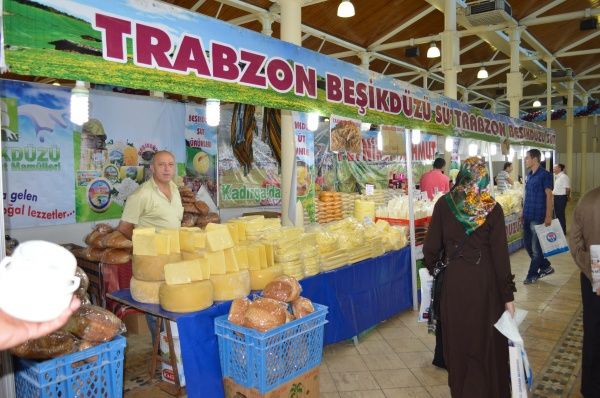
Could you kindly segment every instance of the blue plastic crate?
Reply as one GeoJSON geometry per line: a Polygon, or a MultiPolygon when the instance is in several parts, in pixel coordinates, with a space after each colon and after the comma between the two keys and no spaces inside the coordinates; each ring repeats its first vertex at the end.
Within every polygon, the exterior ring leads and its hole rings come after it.
{"type": "Polygon", "coordinates": [[[77,398],[81,397],[92,398],[121,398],[123,393],[123,364],[126,340],[123,336],[117,336],[112,341],[78,352],[42,362],[19,358],[14,358],[16,394],[18,398],[77,398]]]}
{"type": "Polygon", "coordinates": [[[243,386],[256,389],[263,394],[315,367],[321,363],[323,344],[323,332],[326,322],[327,307],[319,304],[313,304],[315,309],[313,313],[264,333],[258,331],[233,324],[227,320],[227,314],[215,319],[215,331],[218,337],[221,368],[223,377],[229,377],[236,383],[243,386]]]}

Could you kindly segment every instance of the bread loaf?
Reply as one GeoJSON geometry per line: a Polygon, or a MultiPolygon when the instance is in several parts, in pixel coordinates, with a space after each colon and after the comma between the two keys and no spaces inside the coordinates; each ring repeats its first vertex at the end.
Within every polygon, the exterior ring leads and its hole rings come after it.
{"type": "Polygon", "coordinates": [[[199,214],[201,213],[193,203],[183,203],[184,213],[199,214]]]}
{"type": "Polygon", "coordinates": [[[217,213],[209,212],[207,215],[203,216],[199,215],[197,221],[196,225],[199,227],[204,228],[210,223],[216,223],[216,224],[220,223],[220,217],[217,213]]]}
{"type": "Polygon", "coordinates": [[[89,279],[86,273],[80,267],[76,267],[75,276],[79,277],[80,281],[79,287],[78,290],[83,290],[81,291],[86,292],[89,286],[89,279]]]}
{"type": "Polygon", "coordinates": [[[102,239],[103,238],[105,234],[102,233],[96,230],[94,230],[88,234],[84,240],[87,245],[93,247],[100,248],[102,239]]]}
{"type": "Polygon", "coordinates": [[[106,234],[102,239],[101,243],[102,247],[107,248],[112,248],[129,249],[133,247],[132,241],[126,238],[121,232],[117,231],[113,231],[113,232],[106,234]]]}
{"type": "Polygon", "coordinates": [[[12,348],[9,352],[18,357],[30,359],[51,359],[63,355],[72,353],[77,350],[77,339],[72,335],[65,331],[59,330],[37,339],[33,340],[29,340],[22,344],[12,348]]]}
{"type": "Polygon", "coordinates": [[[203,201],[196,201],[195,204],[195,206],[198,210],[200,215],[204,215],[202,216],[208,215],[210,210],[209,209],[208,205],[203,201]]]}
{"type": "Polygon", "coordinates": [[[244,326],[263,332],[270,330],[285,323],[287,318],[286,313],[287,312],[282,303],[266,298],[258,298],[249,305],[244,317],[244,326]]]}
{"type": "Polygon", "coordinates": [[[194,204],[196,201],[194,197],[188,197],[182,196],[181,199],[183,204],[194,204]]]}
{"type": "Polygon", "coordinates": [[[244,320],[245,314],[248,308],[249,308],[250,302],[248,298],[244,297],[245,298],[238,298],[233,300],[229,311],[228,320],[233,323],[237,325],[244,326],[244,320]]]}
{"type": "Polygon", "coordinates": [[[293,313],[296,319],[301,318],[314,312],[314,307],[312,303],[309,299],[303,297],[299,297],[299,298],[292,302],[292,307],[293,313]]]}
{"type": "Polygon", "coordinates": [[[82,254],[84,258],[90,261],[101,261],[102,256],[104,253],[104,249],[92,247],[86,247],[86,248],[82,250],[81,254],[82,254]]]}
{"type": "Polygon", "coordinates": [[[129,262],[132,257],[130,249],[124,249],[108,248],[110,249],[105,249],[103,254],[101,258],[101,262],[107,264],[125,264],[129,262]]]}
{"type": "Polygon", "coordinates": [[[278,277],[269,283],[268,283],[263,292],[264,297],[273,299],[284,302],[291,302],[295,300],[300,296],[301,288],[297,280],[293,277],[284,275],[278,277]]]}
{"type": "Polygon", "coordinates": [[[76,336],[82,339],[93,342],[104,342],[109,341],[117,335],[126,331],[123,323],[116,315],[100,307],[92,305],[83,305],[72,315],[64,329],[76,336]]]}
{"type": "Polygon", "coordinates": [[[108,224],[104,223],[99,223],[94,227],[94,231],[96,231],[100,233],[101,234],[107,234],[114,231],[113,227],[108,224]]]}
{"type": "Polygon", "coordinates": [[[184,213],[183,216],[181,224],[182,227],[194,227],[196,224],[198,216],[197,214],[189,213],[184,213]]]}

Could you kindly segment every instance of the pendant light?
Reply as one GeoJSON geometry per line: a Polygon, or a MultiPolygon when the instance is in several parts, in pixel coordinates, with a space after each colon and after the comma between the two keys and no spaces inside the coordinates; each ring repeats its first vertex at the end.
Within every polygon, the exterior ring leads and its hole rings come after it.
{"type": "Polygon", "coordinates": [[[541,105],[541,101],[537,100],[536,99],[533,103],[533,107],[537,107],[535,108],[541,107],[542,103],[541,105]]]}
{"type": "Polygon", "coordinates": [[[339,17],[346,18],[351,17],[355,15],[355,10],[353,5],[351,1],[349,0],[344,0],[340,2],[340,3],[337,10],[337,16],[339,17]]]}
{"type": "Polygon", "coordinates": [[[477,78],[480,79],[484,79],[489,77],[488,73],[485,67],[485,66],[482,65],[480,69],[477,74],[477,78]]]}
{"type": "Polygon", "coordinates": [[[427,52],[427,58],[436,58],[440,57],[441,54],[440,51],[435,42],[432,42],[427,52]]]}

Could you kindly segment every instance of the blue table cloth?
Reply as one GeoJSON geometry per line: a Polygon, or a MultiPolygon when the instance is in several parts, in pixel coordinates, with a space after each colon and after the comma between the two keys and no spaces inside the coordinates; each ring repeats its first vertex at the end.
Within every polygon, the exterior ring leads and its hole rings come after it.
{"type": "MultiPolygon", "coordinates": [[[[402,311],[412,307],[412,297],[410,247],[367,260],[307,278],[300,282],[303,289],[302,295],[328,307],[327,323],[325,327],[324,344],[331,344],[353,337],[402,311]]],[[[224,394],[220,364],[217,337],[214,332],[214,319],[219,316],[228,313],[231,302],[220,302],[202,311],[192,313],[178,314],[162,311],[158,305],[147,305],[133,301],[128,288],[110,294],[116,298],[137,308],[176,321],[178,327],[188,398],[223,398],[224,394]]]]}

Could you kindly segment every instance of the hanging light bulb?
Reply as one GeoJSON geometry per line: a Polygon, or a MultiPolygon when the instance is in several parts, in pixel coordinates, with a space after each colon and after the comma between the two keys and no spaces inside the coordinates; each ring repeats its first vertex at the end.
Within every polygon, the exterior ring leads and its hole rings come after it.
{"type": "Polygon", "coordinates": [[[440,51],[435,42],[432,42],[430,45],[429,49],[427,51],[427,58],[436,58],[440,57],[441,54],[440,51]]]}
{"type": "Polygon", "coordinates": [[[412,132],[412,136],[411,141],[413,145],[418,145],[421,141],[421,131],[418,129],[413,129],[412,132]]]}
{"type": "Polygon", "coordinates": [[[219,125],[220,121],[220,101],[217,99],[206,99],[206,119],[209,126],[215,127],[219,125]]]}
{"type": "Polygon", "coordinates": [[[478,152],[478,145],[474,143],[470,143],[468,147],[468,155],[471,156],[476,156],[478,152]]]}
{"type": "Polygon", "coordinates": [[[307,129],[311,131],[315,131],[318,129],[319,123],[319,114],[315,112],[312,112],[307,114],[307,129]]]}
{"type": "Polygon", "coordinates": [[[497,154],[497,147],[495,143],[491,143],[490,146],[490,155],[494,156],[495,155],[497,154]]]}
{"type": "Polygon", "coordinates": [[[337,10],[337,16],[339,17],[346,18],[351,17],[355,15],[355,10],[353,5],[351,1],[349,0],[344,0],[340,2],[340,3],[337,10]]]}
{"type": "Polygon", "coordinates": [[[378,151],[383,151],[383,141],[382,132],[380,129],[377,133],[377,147],[378,151]]]}
{"type": "Polygon", "coordinates": [[[488,73],[485,67],[482,65],[480,69],[477,74],[477,78],[480,79],[484,79],[489,77],[488,73]]]}
{"type": "Polygon", "coordinates": [[[76,86],[71,90],[70,107],[70,121],[77,125],[82,125],[89,120],[89,90],[83,81],[76,81],[76,86]]]}
{"type": "Polygon", "coordinates": [[[360,126],[361,131],[369,131],[371,127],[371,123],[361,123],[361,128],[360,126]]]}
{"type": "Polygon", "coordinates": [[[452,137],[446,137],[445,140],[445,149],[447,152],[451,152],[454,148],[454,141],[452,137]]]}
{"type": "Polygon", "coordinates": [[[533,107],[537,107],[535,108],[541,107],[541,105],[542,105],[540,100],[535,100],[533,103],[533,107]]]}

